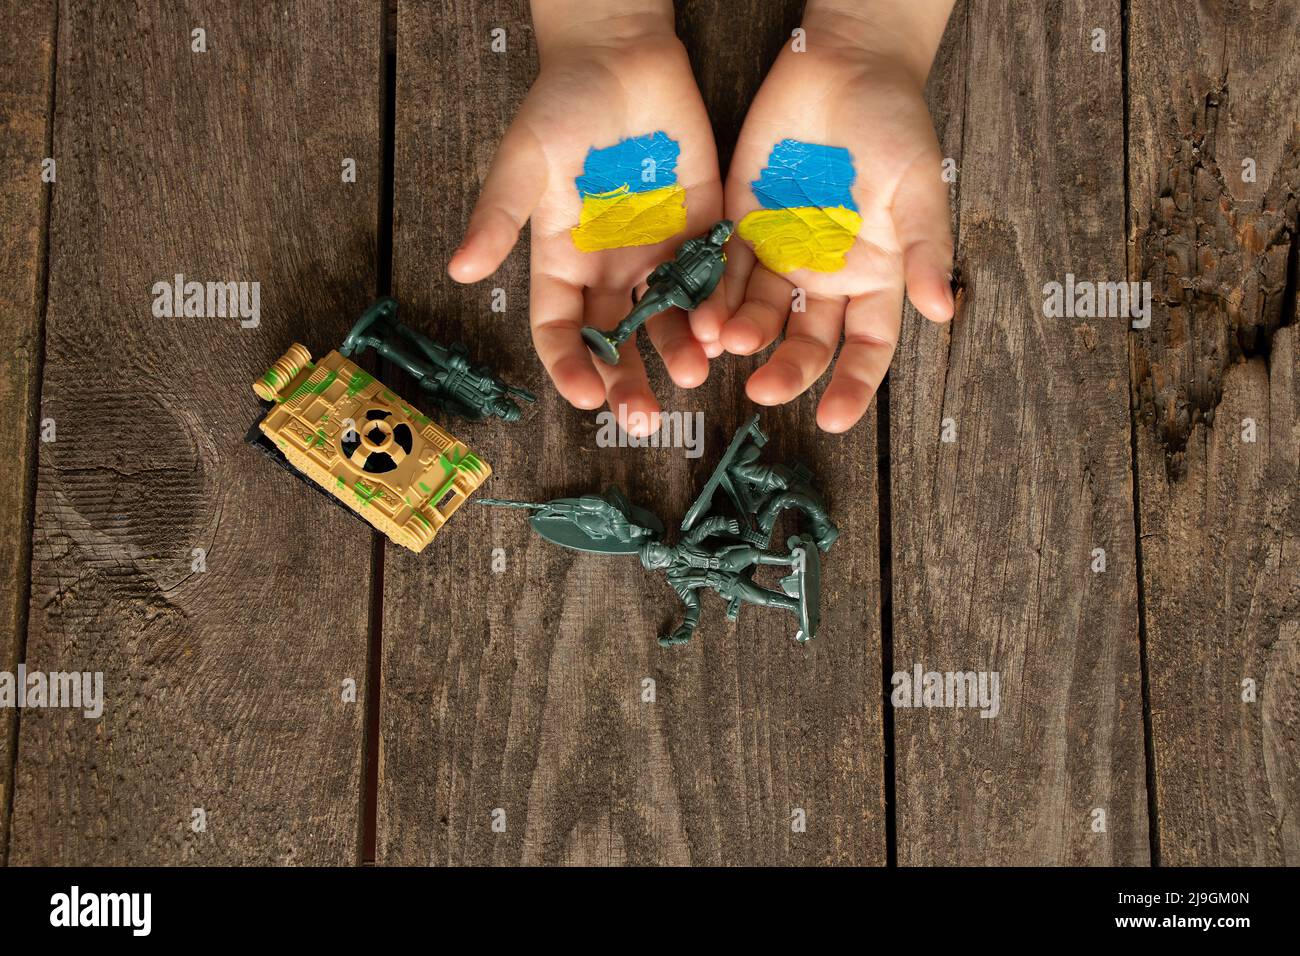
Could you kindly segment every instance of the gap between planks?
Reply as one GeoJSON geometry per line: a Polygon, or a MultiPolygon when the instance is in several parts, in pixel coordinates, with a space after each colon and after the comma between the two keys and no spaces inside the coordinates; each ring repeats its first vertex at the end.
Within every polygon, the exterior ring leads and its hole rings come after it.
{"type": "MultiPolygon", "coordinates": [[[[360,858],[361,865],[375,865],[377,853],[378,776],[382,695],[383,613],[385,535],[375,530],[372,541],[372,570],[367,661],[366,712],[362,792],[360,858]]],[[[397,13],[395,3],[384,0],[381,6],[381,47],[380,78],[382,127],[381,132],[381,187],[379,193],[376,296],[382,297],[392,292],[396,86],[396,49],[397,13]]],[[[388,370],[389,363],[381,362],[382,367],[388,370]]]]}
{"type": "MultiPolygon", "coordinates": [[[[46,320],[49,296],[50,231],[54,183],[44,183],[41,207],[40,245],[37,257],[38,274],[37,279],[38,294],[36,322],[29,394],[33,403],[27,414],[37,419],[37,428],[32,429],[30,439],[32,446],[25,480],[23,506],[28,532],[22,539],[24,546],[18,560],[17,609],[14,621],[17,644],[15,662],[22,665],[26,660],[31,586],[31,561],[35,523],[35,504],[39,454],[39,414],[43,386],[46,320]]],[[[23,709],[15,706],[7,740],[2,744],[8,748],[9,764],[3,790],[4,804],[0,810],[0,866],[8,866],[12,837],[11,828],[17,778],[19,731],[23,709]]],[[[49,22],[50,49],[47,82],[44,153],[48,158],[54,155],[54,125],[58,52],[59,3],[51,3],[49,22]]]]}

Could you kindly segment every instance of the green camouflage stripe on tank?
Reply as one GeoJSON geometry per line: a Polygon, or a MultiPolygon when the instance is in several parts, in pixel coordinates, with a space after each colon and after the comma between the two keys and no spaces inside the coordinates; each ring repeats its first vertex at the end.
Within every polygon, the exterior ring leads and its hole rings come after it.
{"type": "Polygon", "coordinates": [[[375,381],[374,376],[365,371],[357,368],[351,375],[346,395],[347,398],[355,397],[360,391],[375,381]]]}
{"type": "Polygon", "coordinates": [[[432,419],[416,410],[415,408],[402,404],[400,408],[416,425],[422,428],[431,423],[432,419]]]}
{"type": "Polygon", "coordinates": [[[355,493],[360,504],[364,507],[368,506],[371,501],[382,497],[382,489],[378,488],[371,488],[365,484],[362,480],[358,480],[353,487],[355,493]]]}
{"type": "MultiPolygon", "coordinates": [[[[439,455],[438,462],[444,469],[444,480],[441,486],[430,496],[430,501],[435,507],[449,489],[454,483],[457,474],[461,472],[470,472],[476,474],[482,467],[483,463],[472,453],[461,454],[453,451],[450,458],[446,453],[439,455]]],[[[420,487],[428,489],[422,482],[420,487]]]]}
{"type": "Polygon", "coordinates": [[[302,383],[288,398],[283,399],[277,398],[276,402],[291,402],[310,394],[320,395],[338,378],[337,371],[331,370],[320,382],[313,384],[306,382],[302,383]]]}

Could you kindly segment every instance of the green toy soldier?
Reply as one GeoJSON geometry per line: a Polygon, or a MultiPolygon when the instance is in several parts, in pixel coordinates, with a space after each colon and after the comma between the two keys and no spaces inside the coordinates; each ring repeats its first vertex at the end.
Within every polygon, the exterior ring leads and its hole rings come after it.
{"type": "Polygon", "coordinates": [[[547,540],[575,550],[605,554],[636,554],[645,542],[661,539],[665,530],[657,515],[631,504],[617,486],[611,486],[602,496],[590,495],[573,498],[563,498],[544,503],[484,498],[475,500],[481,505],[534,510],[530,523],[536,532],[547,540]]]}
{"type": "Polygon", "coordinates": [[[724,490],[741,516],[756,522],[757,528],[740,528],[739,537],[761,547],[766,547],[780,513],[790,507],[798,508],[809,522],[813,538],[822,551],[827,552],[840,532],[830,518],[824,500],[809,484],[811,475],[804,465],[768,464],[760,460],[761,450],[769,440],[758,424],[759,418],[755,413],[736,433],[726,451],[683,520],[680,530],[689,532],[697,521],[714,508],[713,498],[719,488],[724,490]]]}
{"type": "Polygon", "coordinates": [[[775,554],[745,543],[721,543],[711,548],[704,544],[705,539],[720,534],[736,537],[741,530],[738,521],[711,515],[674,546],[658,542],[647,543],[639,550],[642,563],[647,570],[665,570],[670,584],[686,607],[683,623],[670,634],[659,638],[658,643],[664,647],[688,643],[699,622],[701,606],[698,590],[709,587],[729,600],[728,618],[735,621],[742,603],[785,609],[796,615],[801,624],[795,639],[803,644],[814,637],[819,615],[820,564],[812,540],[807,535],[791,537],[789,555],[775,554]],[[794,571],[781,582],[784,593],[761,587],[752,581],[753,568],[763,565],[789,566],[794,571]]]}
{"type": "Polygon", "coordinates": [[[649,318],[675,307],[689,311],[698,307],[716,288],[724,272],[726,259],[723,247],[734,231],[734,224],[728,220],[721,220],[714,225],[706,237],[687,240],[680,247],[675,258],[656,267],[646,279],[647,291],[639,300],[634,289],[632,297],[633,309],[609,334],[587,325],[582,330],[582,336],[591,351],[606,364],[615,365],[619,362],[618,348],[633,335],[649,318]]]}
{"type": "Polygon", "coordinates": [[[827,552],[839,535],[839,529],[830,518],[823,500],[801,480],[801,475],[795,469],[783,464],[768,465],[759,461],[760,448],[751,442],[743,447],[729,470],[739,480],[747,484],[756,499],[767,499],[756,515],[757,524],[765,536],[769,538],[780,512],[790,507],[797,507],[809,522],[813,539],[822,552],[827,552]]]}
{"type": "Polygon", "coordinates": [[[467,348],[458,343],[446,348],[397,321],[397,302],[386,296],[373,304],[355,324],[339,350],[347,358],[371,348],[406,371],[430,396],[432,401],[448,412],[472,421],[494,416],[508,422],[518,421],[523,413],[514,399],[529,403],[536,402],[536,396],[524,389],[508,385],[486,367],[473,365],[469,360],[467,348]]]}

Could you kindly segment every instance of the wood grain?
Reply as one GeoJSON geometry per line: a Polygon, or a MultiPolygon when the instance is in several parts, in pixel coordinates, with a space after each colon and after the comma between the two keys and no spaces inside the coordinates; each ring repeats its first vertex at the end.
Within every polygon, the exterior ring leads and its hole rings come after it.
{"type": "Polygon", "coordinates": [[[1033,9],[975,2],[964,5],[951,25],[931,91],[946,154],[958,159],[958,259],[964,270],[964,305],[951,329],[932,327],[910,312],[890,377],[894,671],[991,671],[1000,673],[1000,713],[983,720],[975,709],[895,709],[898,863],[903,864],[1142,864],[1148,861],[1147,819],[1124,319],[1045,318],[1043,285],[1067,276],[1116,281],[1125,276],[1123,234],[1122,33],[1118,3],[1086,4],[1075,0],[1033,9]],[[1107,53],[1089,48],[1094,28],[1107,31],[1107,53]],[[1105,548],[1106,571],[1091,571],[1094,548],[1105,548]],[[1104,811],[1105,832],[1094,831],[1095,810],[1104,811]],[[944,420],[951,420],[953,442],[943,442],[944,420]]]}
{"type": "MultiPolygon", "coordinates": [[[[884,859],[874,432],[868,425],[838,439],[817,433],[812,395],[778,413],[765,416],[778,455],[802,457],[814,467],[845,532],[827,559],[826,616],[819,640],[802,649],[793,643],[785,619],[751,609],[729,626],[719,603],[708,599],[698,638],[688,647],[661,651],[654,640],[678,611],[674,594],[635,560],[571,554],[534,537],[519,514],[465,508],[422,559],[387,549],[384,578],[383,682],[377,855],[380,863],[881,863],[884,859]],[[791,812],[800,807],[808,813],[807,833],[791,833],[791,812]],[[656,702],[641,701],[645,678],[655,680],[656,702]],[[504,833],[490,827],[496,809],[506,812],[504,833]],[[505,571],[492,573],[493,549],[505,558],[505,571]]],[[[399,6],[394,288],[412,322],[458,339],[543,396],[522,425],[461,425],[457,433],[494,466],[491,495],[539,500],[619,485],[670,520],[682,514],[733,432],[751,411],[742,387],[753,361],[717,362],[703,389],[681,393],[658,372],[651,381],[668,409],[705,410],[707,441],[702,459],[687,460],[679,449],[598,449],[594,417],[570,408],[557,396],[527,343],[527,244],[516,250],[500,273],[476,287],[457,289],[443,275],[498,143],[537,69],[523,0],[455,1],[437,12],[412,1],[399,6]],[[488,52],[493,27],[507,29],[508,53],[488,52]],[[488,311],[492,287],[506,290],[507,312],[488,311]]],[[[737,31],[734,3],[683,4],[678,15],[726,156],[750,98],[798,15],[798,4],[747,4],[737,31]]]]}
{"type": "Polygon", "coordinates": [[[20,864],[349,863],[357,861],[364,702],[344,703],[342,683],[352,677],[364,693],[371,531],[265,462],[242,438],[259,411],[249,383],[296,338],[318,351],[338,341],[375,288],[374,236],[378,205],[380,23],[377,3],[297,0],[225,7],[201,3],[63,4],[59,17],[55,149],[59,175],[53,203],[43,412],[57,423],[57,441],[40,447],[27,662],[30,669],[103,672],[106,711],[97,721],[65,708],[22,712],[10,859],[20,864]],[[233,318],[155,318],[152,286],[178,273],[192,279],[260,282],[261,326],[245,329],[233,318]],[[358,182],[341,183],[342,158],[357,159],[358,182]],[[191,30],[206,30],[207,53],[191,52],[191,30]],[[194,807],[206,810],[206,832],[192,830],[194,807]],[[193,570],[195,548],[206,550],[206,573],[193,570]]]}
{"type": "MultiPolygon", "coordinates": [[[[636,561],[572,554],[534,537],[520,514],[466,507],[423,556],[384,552],[377,853],[381,864],[883,864],[887,855],[881,668],[999,672],[1000,715],[940,709],[892,710],[897,860],[900,864],[1293,864],[1300,860],[1300,315],[1300,60],[1294,4],[1063,0],[1034,8],[959,1],[927,91],[944,152],[961,170],[952,192],[965,304],[953,326],[936,327],[909,310],[888,387],[887,449],[868,419],[846,437],[820,434],[812,416],[820,390],[763,415],[774,455],[810,463],[845,533],[827,558],[822,635],[800,649],[783,616],[750,608],[732,625],[710,594],[696,642],[667,651],[653,640],[679,613],[675,595],[636,561]],[[1156,303],[1150,329],[1130,332],[1126,318],[1045,318],[1042,286],[1066,277],[1151,281],[1156,303]],[[885,505],[893,644],[882,650],[878,503],[885,505]],[[1144,759],[1140,613],[1144,611],[1152,766],[1144,759]],[[877,455],[888,453],[889,501],[878,502],[877,455]],[[1159,829],[1148,834],[1148,772],[1159,829]],[[807,833],[790,831],[795,808],[807,812],[807,833]]],[[[258,408],[248,385],[294,339],[320,353],[336,343],[376,288],[381,211],[381,17],[390,0],[278,0],[226,10],[200,3],[0,3],[0,335],[0,407],[25,409],[0,421],[13,466],[0,481],[0,671],[29,670],[103,672],[107,707],[97,721],[71,709],[0,711],[0,816],[0,856],[18,864],[353,863],[360,861],[368,633],[374,575],[371,532],[243,445],[258,408]],[[173,277],[259,282],[262,322],[153,316],[153,283],[173,277]],[[47,152],[59,161],[50,193],[38,175],[47,152]],[[37,442],[40,418],[54,421],[56,441],[37,442]],[[357,183],[340,181],[344,157],[357,160],[357,183]],[[209,52],[189,46],[201,26],[209,52]]],[[[502,135],[537,70],[526,0],[392,0],[398,6],[393,285],[409,324],[470,349],[543,397],[520,425],[447,423],[495,468],[489,495],[540,500],[618,485],[675,524],[750,406],[742,384],[764,356],[719,359],[701,390],[676,390],[652,357],[652,384],[669,409],[705,412],[705,452],[597,447],[597,421],[557,397],[527,339],[527,241],[484,284],[459,288],[443,274],[502,135]],[[489,52],[494,27],[507,29],[507,54],[489,52]]],[[[675,7],[726,167],[748,103],[802,11],[798,0],[684,0],[675,7]]]]}
{"type": "Polygon", "coordinates": [[[1271,865],[1300,863],[1300,592],[1300,399],[1295,333],[1300,221],[1300,52],[1295,48],[1300,12],[1288,2],[1187,5],[1163,0],[1134,0],[1130,22],[1130,270],[1153,285],[1155,307],[1150,330],[1136,333],[1132,350],[1150,693],[1161,862],[1170,865],[1271,865]]]}
{"type": "MultiPolygon", "coordinates": [[[[39,417],[37,398],[44,293],[47,187],[42,180],[42,161],[48,154],[55,19],[55,2],[29,3],[7,0],[0,4],[0,17],[7,26],[0,40],[0,222],[7,224],[0,232],[0,342],[0,407],[9,411],[0,418],[0,446],[9,449],[9,465],[0,476],[0,624],[0,671],[14,674],[21,657],[25,628],[30,559],[30,522],[39,417]]],[[[0,863],[6,855],[16,721],[14,709],[0,709],[0,863]]]]}

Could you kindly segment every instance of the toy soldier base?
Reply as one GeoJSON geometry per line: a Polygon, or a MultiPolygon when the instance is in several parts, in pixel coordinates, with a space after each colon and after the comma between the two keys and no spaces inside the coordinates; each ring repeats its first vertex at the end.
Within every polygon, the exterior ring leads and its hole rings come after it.
{"type": "Polygon", "coordinates": [[[585,342],[594,355],[607,364],[616,365],[619,361],[618,349],[649,319],[672,308],[679,308],[689,311],[698,307],[716,289],[725,269],[724,246],[734,231],[734,224],[728,220],[721,220],[713,226],[706,237],[687,240],[679,249],[674,259],[658,266],[646,279],[647,292],[638,299],[634,290],[632,296],[633,310],[609,333],[585,325],[581,333],[585,342]]]}
{"type": "Polygon", "coordinates": [[[439,407],[452,414],[473,421],[495,416],[507,422],[519,421],[522,413],[515,399],[528,403],[536,402],[536,396],[527,390],[509,385],[484,366],[475,366],[469,361],[467,349],[458,343],[446,348],[398,321],[396,300],[386,297],[375,302],[355,324],[339,350],[342,355],[351,356],[370,348],[408,373],[439,407]]]}

